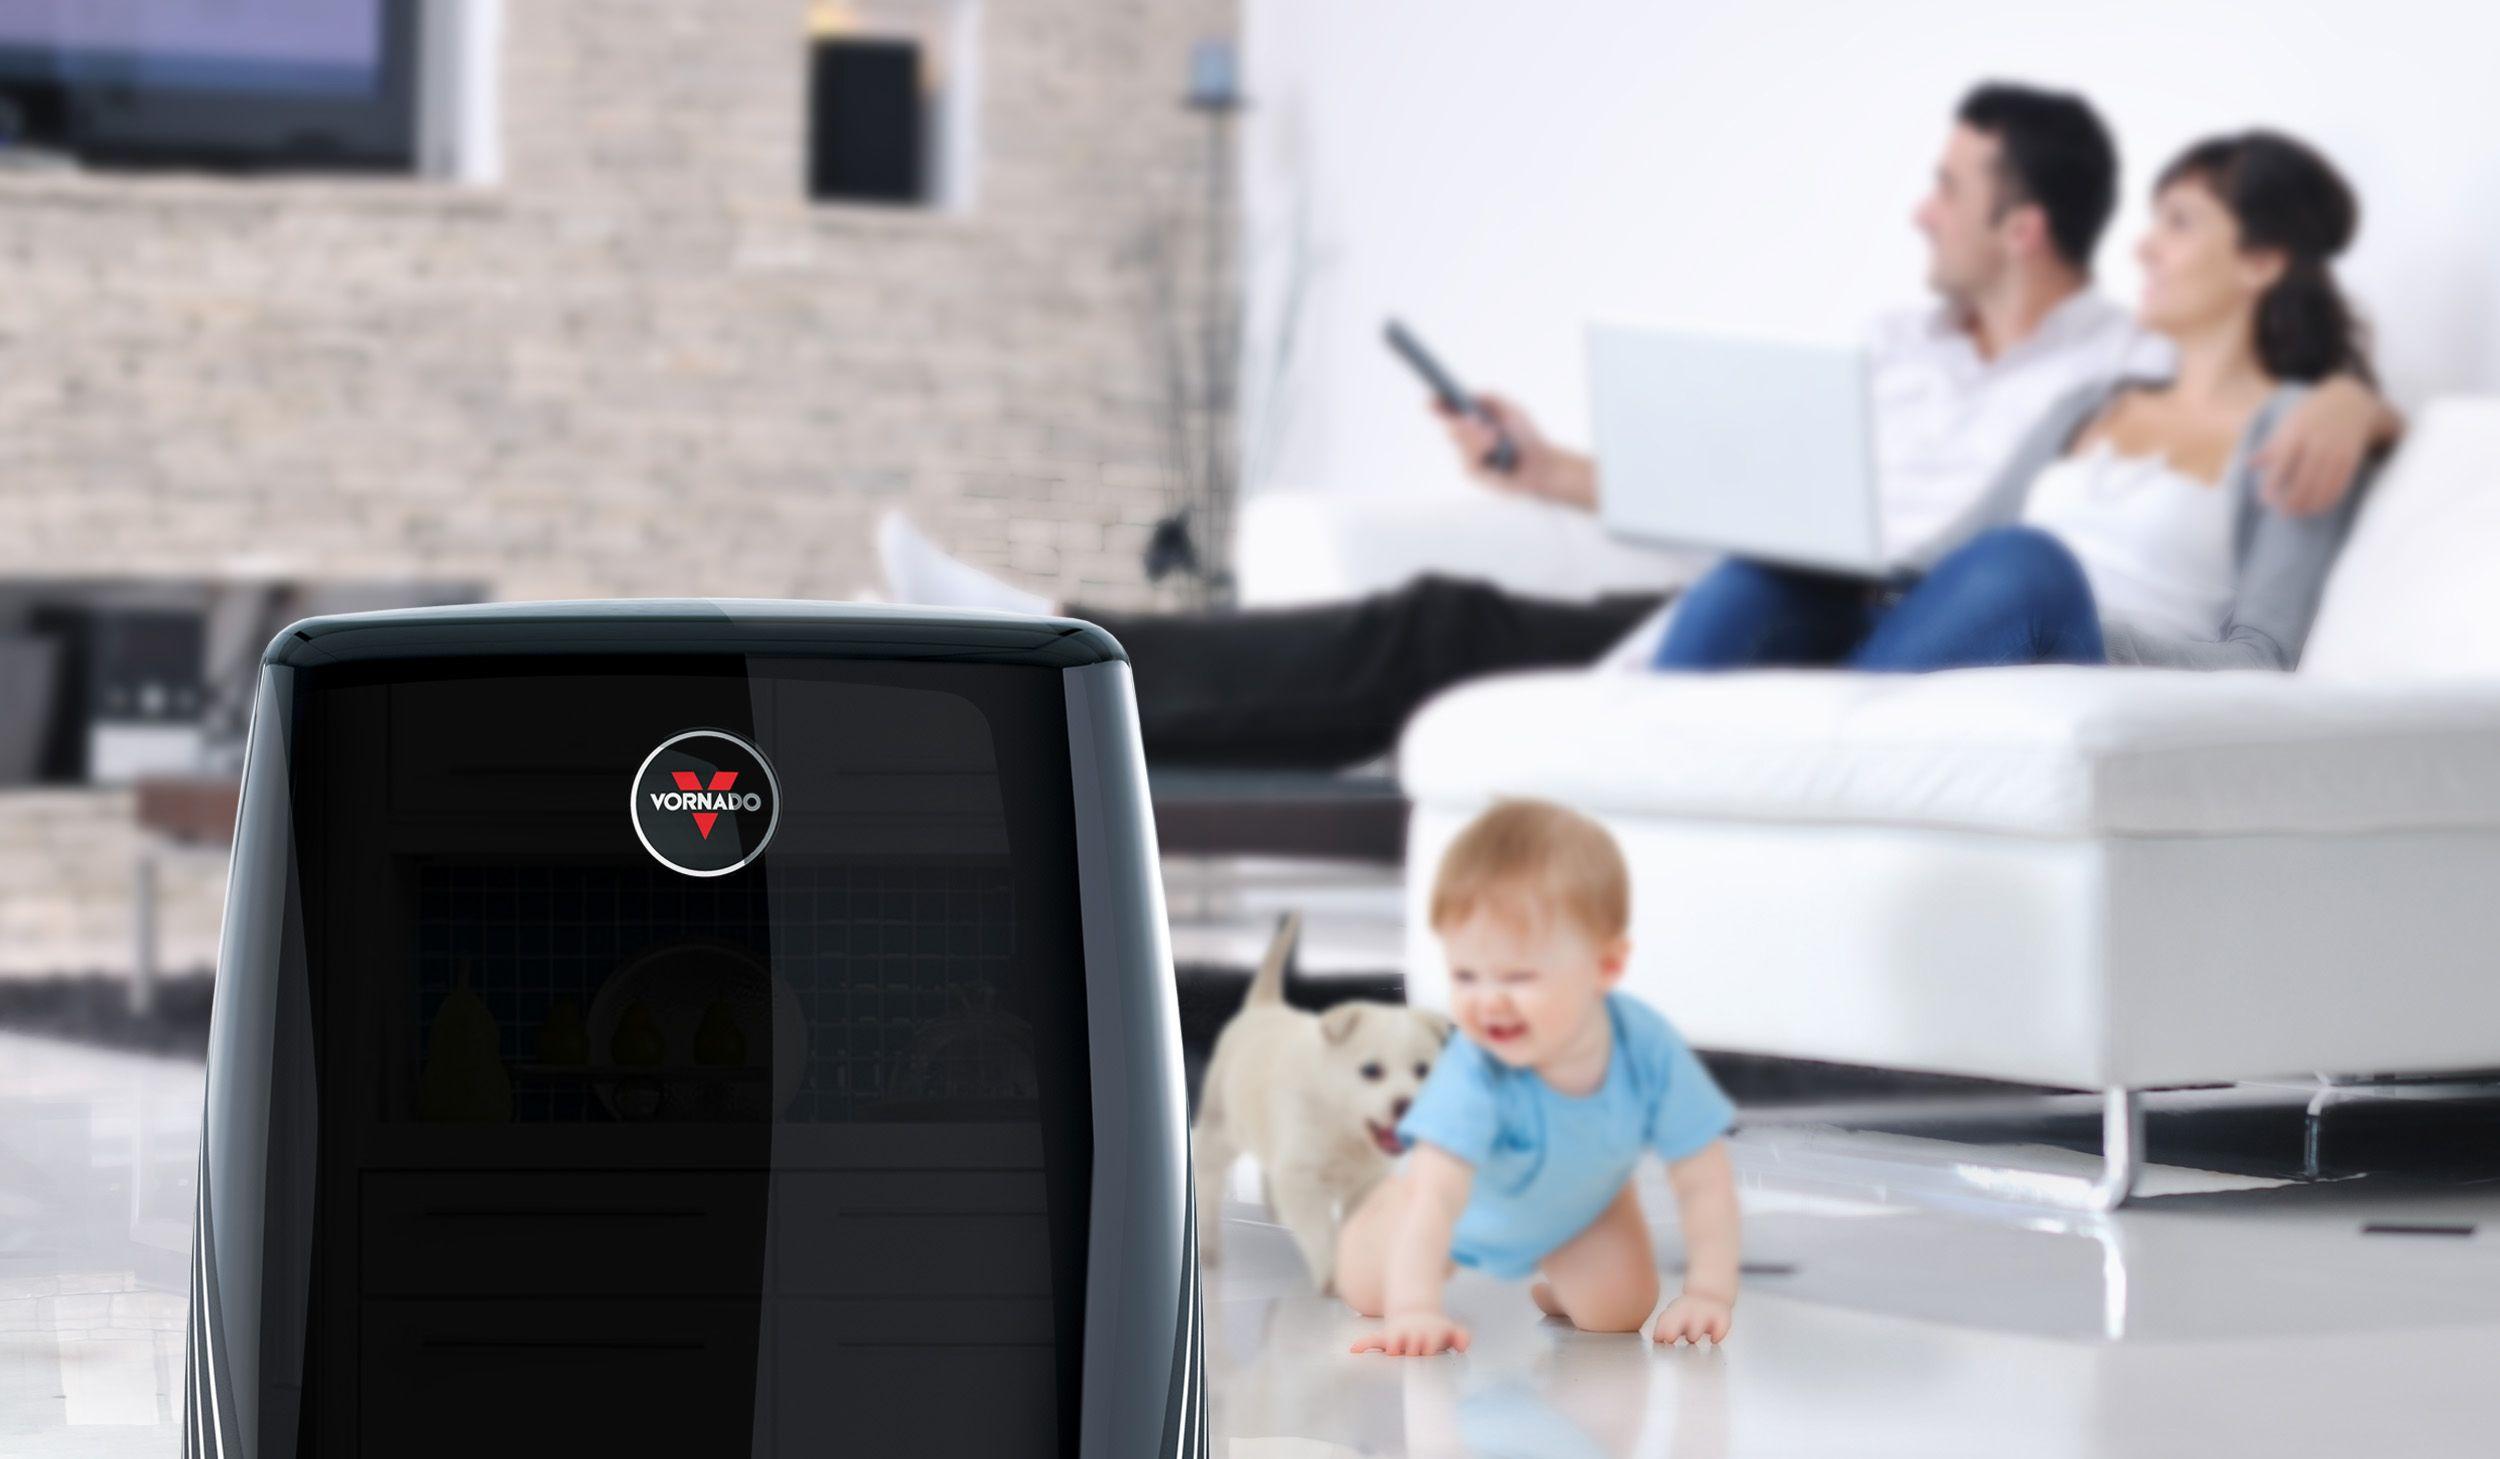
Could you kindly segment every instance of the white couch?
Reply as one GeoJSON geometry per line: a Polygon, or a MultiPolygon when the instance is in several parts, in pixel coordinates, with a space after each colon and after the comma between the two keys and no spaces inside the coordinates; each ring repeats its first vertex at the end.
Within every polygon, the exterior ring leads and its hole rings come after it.
{"type": "Polygon", "coordinates": [[[1415,805],[1408,864],[1410,997],[1428,1005],[1446,999],[1445,971],[1421,910],[1440,852],[1462,824],[1498,795],[1547,796],[1596,814],[1621,838],[1636,877],[1633,987],[1701,1046],[2104,1090],[2110,1164],[2089,1188],[2044,1193],[2101,1206],[2126,1198],[2140,1155],[2140,1088],[2296,1075],[2428,1073],[2500,1067],[2500,400],[2452,400],[2429,407],[2374,491],[2332,580],[2301,671],[2288,675],[2042,667],[1895,677],[1788,671],[1687,677],[1604,670],[1514,675],[1459,687],[1426,707],[1402,739],[1399,773],[1415,805]]]}

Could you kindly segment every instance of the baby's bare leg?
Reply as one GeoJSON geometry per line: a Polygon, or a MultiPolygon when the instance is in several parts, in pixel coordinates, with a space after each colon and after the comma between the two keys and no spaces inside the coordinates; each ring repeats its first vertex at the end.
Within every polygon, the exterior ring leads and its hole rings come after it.
{"type": "Polygon", "coordinates": [[[1384,1315],[1387,1256],[1410,1183],[1400,1174],[1377,1182],[1348,1215],[1337,1236],[1335,1281],[1337,1292],[1357,1313],[1374,1319],[1384,1315]]]}
{"type": "Polygon", "coordinates": [[[1550,1285],[1551,1308],[1585,1331],[1636,1332],[1656,1308],[1661,1284],[1649,1235],[1633,1186],[1628,1182],[1597,1220],[1548,1256],[1540,1266],[1550,1285]]]}

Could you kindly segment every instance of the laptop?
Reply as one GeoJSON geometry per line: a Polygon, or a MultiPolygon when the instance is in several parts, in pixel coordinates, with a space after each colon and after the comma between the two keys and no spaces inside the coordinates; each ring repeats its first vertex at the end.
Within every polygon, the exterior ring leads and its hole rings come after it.
{"type": "Polygon", "coordinates": [[[1899,567],[1882,538],[1866,353],[1861,347],[1682,330],[1597,326],[1590,333],[1594,449],[1602,471],[1600,517],[1609,534],[1629,540],[1708,549],[1788,565],[1880,579],[1899,567]]]}

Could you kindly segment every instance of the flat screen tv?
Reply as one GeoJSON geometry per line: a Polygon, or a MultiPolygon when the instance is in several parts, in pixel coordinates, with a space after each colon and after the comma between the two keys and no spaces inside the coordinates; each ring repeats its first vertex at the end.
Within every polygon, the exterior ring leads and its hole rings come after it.
{"type": "Polygon", "coordinates": [[[417,153],[419,0],[0,0],[0,137],[14,146],[62,152],[92,165],[253,170],[413,170],[417,153]]]}

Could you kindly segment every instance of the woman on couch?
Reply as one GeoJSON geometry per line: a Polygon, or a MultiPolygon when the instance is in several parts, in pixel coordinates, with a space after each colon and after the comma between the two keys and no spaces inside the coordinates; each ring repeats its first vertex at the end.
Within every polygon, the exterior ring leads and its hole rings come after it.
{"type": "Polygon", "coordinates": [[[2312,384],[2343,372],[2370,378],[2359,325],[2329,270],[2358,227],[2352,190],[2316,151],[2283,135],[2253,132],[2192,145],[2159,176],[2152,227],[2138,250],[2145,274],[2139,320],[2176,344],[2177,370],[2171,381],[2086,388],[2055,406],[1922,576],[1888,585],[1732,559],[1694,585],[1670,621],[1653,662],[1670,670],[1812,664],[1899,671],[2024,663],[2112,663],[2289,669],[2297,662],[2329,568],[2351,524],[2357,493],[2326,513],[2295,517],[2266,504],[2253,460],[2276,424],[2312,384]]]}

